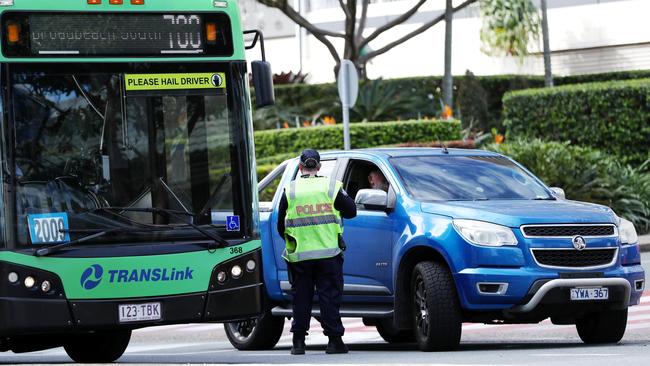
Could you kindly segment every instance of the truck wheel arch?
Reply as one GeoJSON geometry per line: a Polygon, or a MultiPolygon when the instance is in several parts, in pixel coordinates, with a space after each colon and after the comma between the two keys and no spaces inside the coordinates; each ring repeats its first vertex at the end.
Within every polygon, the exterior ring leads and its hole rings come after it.
{"type": "Polygon", "coordinates": [[[432,261],[443,264],[451,270],[448,262],[442,253],[430,246],[424,245],[419,245],[409,249],[402,257],[395,275],[394,318],[395,324],[398,329],[408,329],[412,327],[411,316],[412,309],[411,305],[410,286],[411,276],[413,269],[419,262],[426,261],[432,261]]]}

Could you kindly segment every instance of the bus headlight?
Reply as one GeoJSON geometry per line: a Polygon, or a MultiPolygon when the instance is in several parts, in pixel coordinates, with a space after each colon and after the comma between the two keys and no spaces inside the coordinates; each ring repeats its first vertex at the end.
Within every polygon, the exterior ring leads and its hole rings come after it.
{"type": "Polygon", "coordinates": [[[252,260],[248,260],[246,264],[246,269],[251,272],[255,270],[256,266],[256,262],[255,261],[251,259],[252,260]]]}
{"type": "Polygon", "coordinates": [[[232,277],[236,279],[240,277],[241,277],[242,273],[243,272],[241,267],[238,265],[236,265],[231,268],[231,273],[232,277]]]}
{"type": "Polygon", "coordinates": [[[486,222],[473,220],[460,219],[456,220],[453,220],[453,225],[458,233],[467,241],[473,244],[485,246],[492,246],[496,247],[501,246],[506,246],[517,245],[517,240],[514,234],[510,228],[504,226],[486,222]]]}
{"type": "Polygon", "coordinates": [[[19,277],[17,273],[15,272],[10,272],[7,278],[9,282],[13,284],[19,281],[19,277]]]}
{"type": "Polygon", "coordinates": [[[41,287],[42,292],[46,293],[50,291],[52,289],[50,281],[48,281],[46,280],[42,282],[41,287]]]}
{"type": "Polygon", "coordinates": [[[220,283],[224,283],[226,281],[227,277],[226,272],[222,271],[219,271],[217,275],[217,281],[220,283]]]}
{"type": "Polygon", "coordinates": [[[630,221],[620,217],[619,228],[618,226],[620,240],[621,244],[634,244],[638,242],[638,236],[636,230],[634,226],[630,221]]]}
{"type": "Polygon", "coordinates": [[[24,283],[25,287],[28,288],[32,288],[35,284],[36,281],[35,280],[32,276],[29,276],[25,278],[24,283]]]}

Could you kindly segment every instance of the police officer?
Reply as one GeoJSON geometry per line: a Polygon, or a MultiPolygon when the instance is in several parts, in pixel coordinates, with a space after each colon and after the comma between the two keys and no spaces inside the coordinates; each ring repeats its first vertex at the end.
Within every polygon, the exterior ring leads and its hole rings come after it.
{"type": "Polygon", "coordinates": [[[288,263],[293,299],[293,317],[291,331],[293,335],[292,355],[305,354],[305,337],[309,328],[315,286],[318,292],[322,327],[329,340],[326,353],[347,353],[348,349],[342,340],[344,330],[339,313],[343,292],[343,251],[345,247],[341,236],[343,231],[341,217],[348,219],[356,217],[356,205],[342,188],[342,183],[333,179],[316,175],[320,168],[320,155],[316,150],[307,149],[302,152],[299,165],[301,176],[292,182],[284,192],[279,205],[278,232],[285,239],[286,247],[283,256],[288,263]]]}

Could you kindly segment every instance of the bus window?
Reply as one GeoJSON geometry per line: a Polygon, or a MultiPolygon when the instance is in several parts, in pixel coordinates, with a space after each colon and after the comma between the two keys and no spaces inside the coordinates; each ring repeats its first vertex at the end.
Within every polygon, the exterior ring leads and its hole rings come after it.
{"type": "Polygon", "coordinates": [[[126,211],[120,214],[135,222],[145,224],[183,224],[191,220],[195,223],[225,227],[227,218],[235,214],[234,172],[233,139],[225,91],[215,89],[212,93],[170,92],[127,95],[123,105],[120,97],[123,74],[53,74],[35,72],[14,74],[13,94],[15,102],[17,205],[18,242],[25,245],[29,243],[26,217],[31,214],[67,212],[73,221],[82,229],[96,228],[98,223],[79,218],[100,205],[141,209],[154,207],[186,212],[185,216],[126,211]]]}

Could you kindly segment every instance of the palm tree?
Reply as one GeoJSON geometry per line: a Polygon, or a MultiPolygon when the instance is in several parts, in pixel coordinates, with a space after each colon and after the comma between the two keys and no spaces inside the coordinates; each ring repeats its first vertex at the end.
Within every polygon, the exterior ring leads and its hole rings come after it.
{"type": "Polygon", "coordinates": [[[445,29],[445,52],[444,73],[442,86],[443,96],[443,101],[446,106],[453,107],[453,89],[452,66],[452,32],[453,8],[452,0],[446,0],[445,17],[446,28],[445,29]]]}
{"type": "Polygon", "coordinates": [[[551,65],[551,60],[549,40],[548,20],[547,13],[547,4],[546,0],[541,0],[542,20],[543,47],[543,53],[545,76],[545,87],[553,87],[553,79],[551,65]]]}

